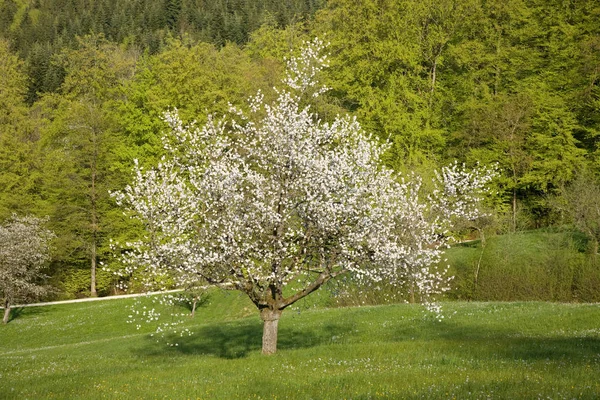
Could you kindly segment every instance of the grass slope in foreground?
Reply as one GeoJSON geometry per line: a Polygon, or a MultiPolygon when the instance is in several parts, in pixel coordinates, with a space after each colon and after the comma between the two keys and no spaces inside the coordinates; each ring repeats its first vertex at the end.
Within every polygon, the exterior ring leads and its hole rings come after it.
{"type": "Polygon", "coordinates": [[[149,336],[149,326],[139,331],[125,321],[129,311],[125,306],[133,300],[117,300],[23,309],[7,326],[0,326],[0,398],[5,399],[255,399],[319,399],[424,398],[428,399],[515,398],[599,398],[600,392],[600,306],[595,304],[509,303],[445,303],[446,318],[441,323],[423,314],[419,306],[399,305],[355,308],[290,311],[284,312],[280,325],[279,351],[275,356],[260,355],[262,323],[249,302],[234,293],[215,292],[187,324],[196,334],[177,339],[178,346],[169,347],[149,336]]]}

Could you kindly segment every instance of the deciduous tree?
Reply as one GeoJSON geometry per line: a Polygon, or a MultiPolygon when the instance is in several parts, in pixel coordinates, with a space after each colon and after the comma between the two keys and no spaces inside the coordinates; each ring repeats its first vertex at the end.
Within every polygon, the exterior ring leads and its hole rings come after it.
{"type": "Polygon", "coordinates": [[[8,42],[0,39],[0,219],[8,218],[13,212],[29,213],[34,211],[37,199],[35,183],[38,176],[36,146],[37,138],[28,119],[28,109],[24,101],[27,88],[27,79],[24,73],[23,63],[10,50],[8,42]]]}
{"type": "Polygon", "coordinates": [[[0,296],[4,310],[3,324],[7,323],[9,318],[11,306],[17,302],[30,300],[46,293],[47,287],[42,284],[43,275],[42,271],[49,258],[49,244],[53,234],[43,227],[43,220],[33,217],[18,217],[15,215],[0,226],[0,296]]]}
{"type": "Polygon", "coordinates": [[[147,171],[137,166],[135,181],[116,198],[146,225],[147,237],[128,246],[131,250],[122,257],[127,266],[123,273],[130,274],[141,266],[149,282],[170,280],[180,287],[192,286],[199,281],[244,292],[257,307],[264,322],[263,354],[276,352],[278,322],[283,310],[342,274],[353,274],[362,279],[385,280],[400,284],[412,279],[422,295],[434,294],[444,290],[448,280],[430,266],[439,261],[444,240],[440,235],[451,215],[476,212],[470,201],[461,201],[461,194],[468,194],[475,199],[483,181],[464,179],[464,174],[443,174],[440,196],[447,199],[449,193],[460,198],[437,203],[440,218],[427,218],[432,204],[419,196],[420,180],[404,181],[379,163],[385,148],[372,140],[352,117],[339,117],[330,123],[323,122],[306,107],[300,106],[301,96],[321,94],[317,78],[326,59],[320,55],[321,43],[315,40],[306,46],[299,57],[288,60],[287,90],[282,90],[274,103],[266,105],[261,94],[251,99],[248,112],[233,108],[232,119],[211,118],[202,128],[183,124],[174,111],[166,115],[172,132],[164,138],[166,156],[156,168],[147,171]]]}
{"type": "Polygon", "coordinates": [[[576,227],[582,231],[589,239],[589,251],[594,255],[598,253],[598,245],[600,241],[600,184],[595,176],[589,172],[584,170],[569,184],[565,186],[561,189],[561,196],[556,199],[555,204],[559,210],[567,214],[576,227]]]}
{"type": "Polygon", "coordinates": [[[60,238],[60,251],[56,257],[67,265],[88,265],[90,270],[90,292],[93,297],[97,295],[96,279],[98,262],[106,245],[104,239],[109,233],[125,228],[120,213],[113,213],[116,207],[108,192],[124,187],[127,173],[120,168],[120,163],[129,156],[128,139],[120,132],[113,103],[123,98],[123,84],[132,78],[135,70],[136,53],[124,51],[116,45],[107,42],[102,35],[80,37],[80,49],[63,52],[59,60],[64,65],[66,76],[59,94],[47,94],[37,104],[45,118],[40,123],[43,134],[46,182],[44,190],[50,204],[48,212],[51,216],[51,226],[60,238]]]}

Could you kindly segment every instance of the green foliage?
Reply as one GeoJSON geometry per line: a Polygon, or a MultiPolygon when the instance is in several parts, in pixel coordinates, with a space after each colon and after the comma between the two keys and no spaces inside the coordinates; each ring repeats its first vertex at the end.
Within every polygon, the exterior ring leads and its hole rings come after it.
{"type": "MultiPolygon", "coordinates": [[[[161,156],[159,135],[164,128],[161,113],[176,106],[185,121],[223,111],[261,89],[268,100],[282,75],[284,58],[304,40],[318,36],[330,42],[330,66],[322,78],[331,89],[311,107],[324,121],[346,112],[356,115],[365,129],[391,145],[384,161],[398,171],[432,175],[435,168],[451,160],[500,165],[501,177],[495,182],[496,200],[490,207],[498,217],[488,231],[503,233],[573,222],[574,202],[557,212],[552,200],[577,183],[578,171],[589,169],[591,175],[600,173],[600,7],[595,0],[568,2],[557,0],[444,0],[432,1],[402,0],[292,0],[286,1],[206,0],[0,0],[0,219],[15,211],[52,216],[51,224],[58,234],[53,274],[80,269],[90,264],[95,241],[97,261],[106,260],[109,251],[107,238],[129,241],[140,233],[115,207],[107,193],[128,183],[133,158],[143,165],[154,165],[161,156]]],[[[594,267],[576,258],[563,260],[576,275],[594,267]]]]}
{"type": "MultiPolygon", "coordinates": [[[[59,295],[55,298],[60,300],[86,297],[90,296],[90,269],[71,269],[61,269],[59,273],[55,275],[51,281],[52,286],[59,290],[59,295]]],[[[98,296],[104,296],[114,294],[114,290],[116,282],[115,276],[108,272],[101,269],[96,273],[96,288],[98,296]]]]}
{"type": "Polygon", "coordinates": [[[478,241],[456,246],[447,252],[448,262],[455,277],[452,291],[448,293],[449,298],[482,301],[508,301],[521,300],[534,301],[599,302],[600,292],[591,288],[600,280],[600,270],[597,257],[585,254],[586,244],[570,232],[552,231],[533,231],[529,232],[491,237],[483,249],[478,241]]]}
{"type": "Polygon", "coordinates": [[[25,74],[23,62],[10,50],[8,42],[0,39],[0,220],[4,220],[13,213],[27,214],[38,213],[39,189],[38,184],[40,179],[39,160],[40,155],[37,150],[38,134],[33,128],[25,101],[26,86],[27,78],[25,74]]]}
{"type": "Polygon", "coordinates": [[[278,65],[273,60],[253,59],[235,44],[229,44],[219,49],[209,43],[198,43],[189,38],[182,40],[171,39],[160,54],[144,57],[137,63],[135,75],[121,87],[123,96],[115,100],[113,104],[120,132],[125,136],[127,145],[121,147],[119,151],[123,159],[119,167],[124,176],[131,172],[131,160],[138,159],[142,165],[154,165],[162,155],[161,132],[168,128],[162,119],[164,112],[177,108],[180,116],[187,123],[195,122],[200,125],[210,113],[222,113],[228,110],[229,104],[239,104],[260,89],[268,95],[281,73],[278,65]]]}
{"type": "MultiPolygon", "coordinates": [[[[137,100],[144,109],[144,113],[158,118],[168,109],[177,108],[182,118],[189,122],[198,116],[205,116],[209,113],[224,113],[228,108],[228,102],[236,103],[247,97],[257,89],[254,85],[261,80],[259,71],[254,72],[248,56],[235,45],[228,45],[219,50],[210,44],[185,42],[172,39],[162,53],[150,58],[147,65],[147,73],[134,82],[132,90],[144,97],[137,100]],[[134,86],[140,84],[140,89],[134,86]],[[146,89],[141,93],[141,88],[146,89]]],[[[199,124],[205,122],[200,120],[199,124]]]]}
{"type": "MultiPolygon", "coordinates": [[[[67,73],[59,93],[46,95],[35,105],[40,109],[41,117],[37,122],[42,135],[45,178],[42,191],[45,197],[47,210],[51,217],[51,225],[58,235],[55,262],[80,268],[89,265],[94,272],[98,263],[109,251],[108,238],[118,236],[123,229],[134,229],[121,213],[115,213],[116,205],[109,195],[110,191],[123,188],[128,178],[120,164],[131,164],[127,150],[129,142],[121,133],[116,113],[113,107],[114,102],[122,99],[122,82],[131,79],[135,66],[135,58],[117,46],[108,42],[101,35],[80,38],[78,50],[66,50],[57,59],[67,73]]],[[[91,281],[92,294],[95,290],[91,281]]]]}
{"type": "Polygon", "coordinates": [[[314,30],[331,40],[332,55],[329,87],[344,106],[357,114],[366,128],[392,143],[387,162],[399,170],[429,169],[450,156],[469,161],[500,162],[504,176],[499,186],[510,206],[512,231],[516,229],[517,209],[526,209],[533,218],[532,227],[554,223],[545,196],[555,193],[559,186],[571,180],[596,142],[592,119],[578,111],[582,93],[586,92],[585,109],[594,117],[599,111],[589,107],[596,97],[598,61],[590,52],[600,33],[597,26],[591,27],[587,22],[599,12],[591,0],[569,8],[558,2],[514,1],[438,1],[434,2],[400,1],[354,1],[336,0],[318,13],[314,30]]]}
{"type": "Polygon", "coordinates": [[[444,141],[436,110],[439,103],[434,100],[438,95],[436,82],[431,75],[433,66],[428,59],[429,44],[420,38],[436,40],[422,29],[428,18],[428,11],[436,7],[433,3],[423,9],[415,2],[407,1],[359,2],[339,0],[330,2],[326,10],[318,14],[317,31],[322,32],[331,43],[332,54],[328,85],[346,108],[356,113],[367,131],[378,133],[380,137],[393,143],[389,164],[397,168],[404,166],[411,168],[422,163],[424,157],[435,157],[444,141]]]}
{"type": "Polygon", "coordinates": [[[597,255],[600,238],[600,181],[587,170],[584,170],[579,172],[576,178],[569,185],[561,187],[559,195],[554,199],[553,204],[556,210],[565,217],[566,222],[570,223],[586,235],[589,241],[588,251],[593,255],[597,255]]]}
{"type": "Polygon", "coordinates": [[[60,0],[34,1],[8,0],[0,3],[0,36],[12,40],[14,48],[27,62],[31,79],[28,98],[30,102],[36,101],[38,94],[55,90],[60,86],[62,74],[50,61],[53,56],[60,53],[64,47],[72,49],[77,47],[77,37],[93,34],[102,34],[111,42],[121,43],[154,53],[159,52],[171,37],[188,37],[213,43],[220,47],[230,42],[241,44],[248,41],[250,33],[266,22],[271,22],[281,27],[293,22],[308,18],[323,5],[324,0],[288,0],[284,2],[245,0],[228,1],[224,0],[100,0],[91,2],[84,0],[74,0],[67,2],[60,0]]]}

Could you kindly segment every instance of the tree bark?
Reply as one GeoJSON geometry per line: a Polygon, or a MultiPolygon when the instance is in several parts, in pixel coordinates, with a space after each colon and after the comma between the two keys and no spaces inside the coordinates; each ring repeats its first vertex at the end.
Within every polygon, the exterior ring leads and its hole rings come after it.
{"type": "Polygon", "coordinates": [[[288,297],[283,299],[281,288],[276,285],[270,285],[266,299],[262,297],[254,292],[251,283],[246,287],[239,289],[245,292],[259,309],[261,318],[264,324],[263,329],[262,353],[267,355],[276,353],[277,347],[278,324],[282,311],[287,307],[317,290],[325,283],[339,275],[348,271],[343,269],[336,271],[325,271],[321,272],[317,279],[303,289],[288,297]]]}
{"type": "Polygon", "coordinates": [[[98,194],[96,189],[98,169],[97,167],[98,155],[98,135],[96,129],[92,128],[91,135],[92,133],[93,151],[90,167],[91,171],[91,191],[90,195],[91,199],[91,231],[92,235],[91,254],[91,272],[90,291],[91,297],[97,297],[96,280],[97,261],[98,231],[98,204],[97,206],[98,194]]]}
{"type": "Polygon", "coordinates": [[[193,303],[190,317],[193,318],[194,318],[197,304],[198,298],[196,295],[193,299],[193,303]]]}
{"type": "Polygon", "coordinates": [[[265,308],[260,311],[261,318],[264,323],[263,328],[262,349],[262,353],[267,355],[276,353],[277,347],[278,324],[282,311],[278,309],[273,310],[268,308],[265,308]]]}
{"type": "Polygon", "coordinates": [[[517,221],[517,195],[516,190],[517,189],[513,188],[512,208],[512,227],[513,233],[516,232],[517,221]]]}
{"type": "Polygon", "coordinates": [[[97,270],[96,260],[97,256],[96,251],[96,246],[95,239],[92,244],[91,253],[91,274],[90,291],[91,297],[97,297],[96,282],[96,268],[97,270]]]}
{"type": "Polygon", "coordinates": [[[476,297],[477,290],[478,286],[478,281],[480,270],[482,259],[484,252],[486,244],[485,236],[483,230],[479,229],[476,229],[479,231],[481,240],[481,252],[479,256],[474,275],[474,283],[473,292],[471,296],[471,300],[475,299],[476,297]]]}
{"type": "Polygon", "coordinates": [[[3,324],[7,324],[8,322],[11,309],[10,310],[10,305],[8,301],[6,301],[4,305],[4,311],[3,324]]]}

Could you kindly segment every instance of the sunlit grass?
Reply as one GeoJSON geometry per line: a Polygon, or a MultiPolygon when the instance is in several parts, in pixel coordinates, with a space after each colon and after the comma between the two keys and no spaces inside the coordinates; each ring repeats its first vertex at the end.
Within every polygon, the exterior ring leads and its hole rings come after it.
{"type": "Polygon", "coordinates": [[[149,336],[150,326],[138,331],[126,322],[130,299],[25,309],[6,326],[0,328],[0,398],[17,399],[71,398],[84,399],[125,399],[250,398],[277,399],[464,398],[598,398],[600,394],[600,306],[542,303],[445,303],[446,318],[441,323],[423,313],[419,306],[397,305],[340,309],[292,310],[284,312],[280,325],[279,350],[275,356],[260,355],[261,321],[249,302],[236,294],[215,292],[210,299],[186,324],[196,333],[191,337],[168,338],[179,345],[171,348],[149,336]]]}

